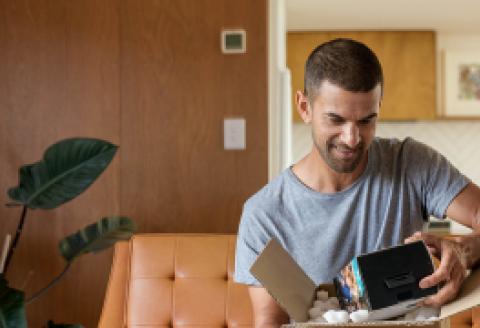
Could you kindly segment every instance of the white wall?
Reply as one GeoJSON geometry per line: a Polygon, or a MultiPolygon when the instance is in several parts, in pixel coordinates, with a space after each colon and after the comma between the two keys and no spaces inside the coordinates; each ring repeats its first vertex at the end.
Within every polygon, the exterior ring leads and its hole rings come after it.
{"type": "Polygon", "coordinates": [[[458,33],[438,32],[436,35],[437,61],[437,110],[440,114],[443,104],[442,87],[443,83],[442,68],[442,59],[445,52],[452,51],[480,52],[480,33],[458,33]]]}

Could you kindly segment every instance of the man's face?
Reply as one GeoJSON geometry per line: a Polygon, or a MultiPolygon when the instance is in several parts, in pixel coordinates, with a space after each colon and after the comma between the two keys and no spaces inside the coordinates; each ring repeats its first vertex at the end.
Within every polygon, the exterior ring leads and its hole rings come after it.
{"type": "Polygon", "coordinates": [[[352,173],[366,158],[367,151],[375,135],[376,121],[380,106],[381,98],[381,85],[377,86],[369,92],[353,92],[347,91],[325,80],[317,92],[316,96],[311,103],[307,101],[308,111],[303,117],[306,122],[312,124],[312,134],[314,144],[319,154],[331,169],[339,173],[352,173]]]}

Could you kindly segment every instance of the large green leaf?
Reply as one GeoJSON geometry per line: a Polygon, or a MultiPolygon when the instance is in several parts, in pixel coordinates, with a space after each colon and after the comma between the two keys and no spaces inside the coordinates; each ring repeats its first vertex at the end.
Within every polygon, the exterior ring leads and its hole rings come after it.
{"type": "Polygon", "coordinates": [[[62,324],[57,324],[52,321],[48,321],[47,326],[47,328],[84,328],[82,325],[78,324],[66,324],[60,323],[62,324]]]}
{"type": "Polygon", "coordinates": [[[118,147],[104,140],[88,138],[73,138],[63,140],[49,147],[46,151],[42,161],[21,167],[19,173],[19,185],[9,189],[8,193],[11,199],[30,208],[52,209],[76,197],[90,186],[109,164],[114,156],[118,147]]]}
{"type": "Polygon", "coordinates": [[[135,231],[135,225],[133,221],[127,217],[116,216],[112,217],[106,217],[97,222],[86,227],[60,241],[59,245],[60,253],[65,259],[65,260],[70,262],[80,255],[91,252],[97,252],[110,247],[117,241],[129,239],[135,231]]]}
{"type": "Polygon", "coordinates": [[[27,326],[26,316],[24,304],[24,293],[18,290],[10,288],[2,275],[0,278],[0,328],[26,328],[27,326]]]}

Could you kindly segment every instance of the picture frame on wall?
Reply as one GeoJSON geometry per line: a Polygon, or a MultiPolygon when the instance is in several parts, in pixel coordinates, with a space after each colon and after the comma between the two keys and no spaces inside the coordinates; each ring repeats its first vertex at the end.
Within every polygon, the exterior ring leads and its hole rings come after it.
{"type": "Polygon", "coordinates": [[[447,117],[476,117],[480,118],[480,51],[468,52],[470,51],[447,51],[444,53],[443,70],[443,92],[444,98],[443,115],[447,117]]]}

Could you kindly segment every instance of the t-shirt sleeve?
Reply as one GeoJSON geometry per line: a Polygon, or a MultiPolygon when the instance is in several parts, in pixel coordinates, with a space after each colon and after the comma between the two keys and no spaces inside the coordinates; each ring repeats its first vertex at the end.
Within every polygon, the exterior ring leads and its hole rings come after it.
{"type": "Polygon", "coordinates": [[[251,221],[255,218],[252,217],[253,213],[244,207],[239,227],[236,244],[235,261],[234,281],[238,283],[247,284],[245,285],[261,286],[260,282],[250,273],[250,269],[259,254],[263,248],[258,241],[259,239],[257,235],[250,229],[251,225],[251,221]]]}
{"type": "Polygon", "coordinates": [[[470,181],[442,155],[433,149],[426,145],[409,138],[405,139],[405,145],[408,155],[405,159],[408,163],[408,175],[413,182],[418,195],[422,198],[422,203],[428,215],[432,215],[438,218],[445,218],[447,208],[456,196],[467,186],[470,181]]]}

